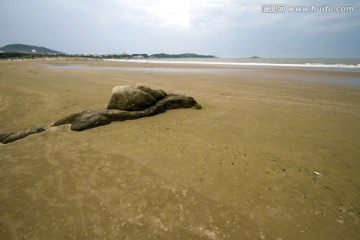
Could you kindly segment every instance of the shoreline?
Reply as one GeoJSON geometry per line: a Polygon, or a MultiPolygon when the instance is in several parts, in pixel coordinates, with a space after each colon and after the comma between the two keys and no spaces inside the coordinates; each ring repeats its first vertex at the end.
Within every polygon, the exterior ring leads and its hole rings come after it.
{"type": "MultiPolygon", "coordinates": [[[[300,63],[289,63],[281,62],[272,63],[272,58],[259,58],[264,62],[251,62],[252,58],[240,58],[241,62],[236,62],[236,57],[232,62],[230,58],[215,58],[218,59],[228,60],[226,61],[214,61],[212,58],[205,62],[203,58],[193,59],[182,58],[168,59],[163,58],[155,59],[102,59],[78,57],[60,57],[58,58],[48,58],[26,59],[5,59],[0,61],[0,62],[33,61],[38,62],[36,61],[73,62],[106,62],[130,64],[168,65],[172,66],[173,65],[189,66],[191,67],[198,66],[210,68],[227,68],[234,69],[238,68],[251,69],[262,69],[293,70],[309,70],[320,71],[343,72],[349,72],[360,73],[360,63],[355,64],[333,63],[328,63],[314,62],[310,63],[306,62],[300,63]]],[[[288,61],[292,58],[284,58],[284,59],[288,61]]],[[[344,60],[339,57],[339,61],[344,60]]],[[[283,59],[282,57],[276,60],[283,59]]]]}
{"type": "MultiPolygon", "coordinates": [[[[200,61],[204,59],[189,60],[175,59],[146,59],[142,60],[132,59],[103,59],[103,61],[115,62],[119,62],[140,63],[170,64],[199,65],[215,66],[228,67],[237,67],[260,68],[291,69],[319,70],[323,70],[360,72],[360,64],[343,64],[339,63],[335,64],[313,63],[305,63],[301,64],[291,63],[275,63],[267,62],[266,59],[261,59],[266,62],[237,62],[233,61],[229,62],[213,61],[200,61]]],[[[252,61],[252,58],[247,59],[252,61]]]]}

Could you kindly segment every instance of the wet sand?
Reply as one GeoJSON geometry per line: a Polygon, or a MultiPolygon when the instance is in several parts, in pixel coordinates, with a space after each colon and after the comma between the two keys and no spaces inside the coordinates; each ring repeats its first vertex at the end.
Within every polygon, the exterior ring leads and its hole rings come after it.
{"type": "MultiPolygon", "coordinates": [[[[51,128],[46,131],[0,147],[0,239],[277,239],[357,239],[360,233],[360,86],[325,80],[330,76],[342,78],[360,78],[360,73],[345,73],[318,71],[269,69],[242,69],[234,71],[204,72],[170,72],[84,69],[68,69],[49,67],[42,62],[24,61],[20,62],[0,62],[0,133],[47,125],[73,112],[106,107],[113,86],[140,83],[167,91],[193,96],[204,109],[177,109],[152,117],[116,123],[81,132],[70,132],[68,126],[51,128]]],[[[108,67],[159,67],[166,68],[175,66],[92,61],[66,63],[108,67]]],[[[215,67],[179,65],[178,68],[222,68],[215,67]]]]}

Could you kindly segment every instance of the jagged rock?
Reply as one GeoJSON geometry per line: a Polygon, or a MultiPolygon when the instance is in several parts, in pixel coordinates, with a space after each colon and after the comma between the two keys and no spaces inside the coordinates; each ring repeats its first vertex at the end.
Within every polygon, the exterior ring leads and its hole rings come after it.
{"type": "Polygon", "coordinates": [[[108,117],[104,115],[99,112],[94,111],[90,111],[82,114],[74,120],[71,124],[71,125],[70,129],[74,131],[80,131],[100,126],[110,124],[112,120],[108,117]]]}
{"type": "MultiPolygon", "coordinates": [[[[153,89],[149,87],[139,84],[132,86],[120,86],[113,88],[112,96],[107,108],[108,109],[94,110],[85,110],[65,117],[54,122],[51,126],[58,126],[66,124],[70,124],[70,129],[74,131],[82,131],[88,129],[109,124],[114,121],[123,121],[152,116],[167,111],[165,110],[180,108],[188,108],[192,107],[198,109],[202,107],[194,100],[194,98],[182,95],[174,94],[168,94],[162,90],[153,89]]],[[[37,128],[35,129],[27,129],[11,134],[0,134],[0,142],[5,143],[12,142],[32,134],[40,132],[45,130],[45,128],[37,128]]]]}
{"type": "Polygon", "coordinates": [[[193,99],[195,98],[184,96],[185,95],[169,94],[168,93],[167,97],[160,101],[159,104],[163,104],[166,110],[167,109],[186,108],[188,108],[193,107],[197,109],[201,109],[201,106],[193,99]]]}
{"type": "Polygon", "coordinates": [[[84,111],[77,113],[71,114],[68,116],[64,118],[58,120],[53,123],[52,126],[58,126],[66,124],[69,124],[73,122],[79,117],[83,114],[84,114],[90,111],[91,110],[84,110],[84,111]]]}
{"type": "Polygon", "coordinates": [[[55,122],[52,126],[57,126],[67,124],[71,124],[70,129],[74,131],[82,131],[87,129],[109,124],[114,121],[120,121],[131,120],[139,118],[152,116],[161,113],[165,112],[166,110],[180,108],[188,108],[192,107],[198,109],[202,108],[192,97],[188,97],[183,95],[171,94],[166,94],[166,96],[154,105],[143,110],[137,111],[128,111],[116,109],[107,109],[95,111],[93,110],[88,110],[73,114],[66,117],[55,122]]]}
{"type": "Polygon", "coordinates": [[[157,100],[155,101],[158,101],[164,98],[167,94],[166,92],[160,89],[153,89],[145,85],[141,84],[136,84],[135,86],[136,88],[145,92],[149,94],[157,100]]]}
{"type": "Polygon", "coordinates": [[[6,139],[6,137],[10,134],[7,134],[3,133],[5,134],[0,134],[0,142],[1,142],[6,139]]]}
{"type": "Polygon", "coordinates": [[[44,127],[40,127],[40,128],[31,129],[27,129],[21,130],[17,132],[8,134],[1,134],[0,139],[3,144],[7,144],[8,143],[13,142],[26,137],[33,134],[45,131],[45,129],[44,127]]]}

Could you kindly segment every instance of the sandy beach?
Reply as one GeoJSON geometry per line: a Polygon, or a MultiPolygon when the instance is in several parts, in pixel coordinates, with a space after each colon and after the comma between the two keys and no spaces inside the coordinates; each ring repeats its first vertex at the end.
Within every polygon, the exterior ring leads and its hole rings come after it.
{"type": "Polygon", "coordinates": [[[179,93],[194,97],[203,109],[176,109],[151,117],[115,123],[81,132],[69,132],[69,126],[52,127],[46,131],[9,144],[0,144],[0,239],[259,239],[358,239],[360,232],[360,85],[354,84],[351,79],[360,78],[360,73],[311,70],[235,68],[217,66],[169,65],[91,61],[29,61],[7,62],[0,62],[0,133],[8,133],[27,128],[48,126],[56,120],[81,110],[106,108],[113,86],[141,83],[170,92],[179,93]],[[184,71],[135,71],[127,69],[132,68],[178,68],[184,71]],[[86,68],[66,68],[49,64],[73,64],[91,66],[86,68]]]}

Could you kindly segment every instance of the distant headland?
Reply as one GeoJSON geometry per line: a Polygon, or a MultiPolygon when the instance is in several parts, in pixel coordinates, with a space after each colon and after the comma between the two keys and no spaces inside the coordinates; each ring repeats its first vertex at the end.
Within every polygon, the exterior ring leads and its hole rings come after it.
{"type": "Polygon", "coordinates": [[[65,54],[62,52],[53,50],[43,47],[34,46],[22,44],[11,44],[0,48],[0,53],[15,53],[34,54],[54,55],[61,54],[65,54]]]}
{"type": "Polygon", "coordinates": [[[11,44],[0,48],[0,59],[27,59],[44,58],[65,57],[101,59],[155,59],[178,58],[217,58],[213,55],[203,55],[191,53],[175,54],[170,54],[162,53],[149,55],[147,54],[129,54],[125,53],[109,54],[69,54],[59,51],[48,49],[48,48],[29,45],[19,44],[11,44]]]}

